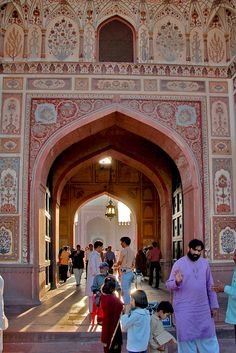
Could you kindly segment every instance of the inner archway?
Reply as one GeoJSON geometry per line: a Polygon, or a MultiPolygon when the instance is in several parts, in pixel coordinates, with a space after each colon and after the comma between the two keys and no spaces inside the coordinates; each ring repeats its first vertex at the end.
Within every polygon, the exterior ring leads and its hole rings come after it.
{"type": "Polygon", "coordinates": [[[119,219],[118,200],[111,197],[109,195],[103,194],[81,206],[76,212],[74,222],[74,244],[80,244],[83,249],[90,243],[93,243],[97,240],[102,240],[105,248],[110,245],[117,254],[120,249],[120,238],[123,236],[130,236],[132,247],[135,252],[137,251],[137,227],[135,214],[129,208],[130,214],[130,222],[126,224],[120,224],[119,219]],[[116,209],[116,215],[111,220],[106,217],[105,214],[106,205],[111,199],[116,209]]]}
{"type": "MultiPolygon", "coordinates": [[[[152,181],[143,173],[134,166],[135,161],[126,156],[127,161],[124,163],[125,156],[113,150],[106,151],[112,158],[112,169],[101,167],[99,163],[100,155],[94,157],[81,164],[78,163],[71,177],[63,187],[60,198],[59,242],[63,241],[64,243],[73,244],[73,238],[72,236],[73,232],[74,217],[78,209],[93,199],[94,200],[102,194],[105,194],[114,199],[119,200],[126,204],[132,212],[136,220],[137,226],[137,234],[135,242],[135,248],[142,248],[150,243],[155,239],[161,241],[161,224],[158,220],[160,218],[160,197],[159,193],[163,193],[160,185],[154,185],[152,181]],[[110,182],[110,170],[112,174],[112,179],[110,182]]],[[[66,161],[61,154],[60,161],[56,160],[52,170],[55,176],[60,168],[62,174],[66,161]]],[[[169,182],[171,185],[171,170],[167,169],[169,182]]],[[[105,201],[100,216],[105,217],[105,201]]],[[[130,141],[132,135],[127,135],[123,132],[130,141]]],[[[72,154],[67,150],[65,157],[72,154]]],[[[98,134],[96,137],[97,144],[100,138],[98,134]]],[[[159,166],[162,160],[159,157],[159,166]]],[[[79,151],[75,154],[78,158],[79,151]]],[[[86,218],[91,218],[87,213],[86,218]]],[[[133,148],[137,149],[133,140],[134,144],[133,148]]],[[[80,143],[80,154],[82,152],[80,143]]],[[[112,129],[109,133],[112,134],[112,129]]],[[[164,159],[161,163],[164,164],[164,159]]]]}

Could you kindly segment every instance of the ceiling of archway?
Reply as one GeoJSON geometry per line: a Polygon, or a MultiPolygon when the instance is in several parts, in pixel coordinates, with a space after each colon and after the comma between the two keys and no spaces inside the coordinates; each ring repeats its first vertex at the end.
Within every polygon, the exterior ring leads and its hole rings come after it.
{"type": "Polygon", "coordinates": [[[74,183],[99,183],[103,185],[101,191],[107,191],[110,175],[110,168],[99,165],[99,158],[114,154],[117,158],[113,157],[112,172],[112,183],[116,184],[123,183],[140,183],[141,176],[145,179],[142,171],[137,169],[137,165],[143,165],[150,171],[150,175],[154,174],[165,183],[167,188],[171,188],[172,177],[177,174],[177,168],[172,160],[162,149],[145,139],[114,125],[86,138],[79,142],[74,144],[65,150],[55,161],[51,169],[51,175],[53,175],[53,185],[55,186],[67,179],[69,184],[74,183]]]}

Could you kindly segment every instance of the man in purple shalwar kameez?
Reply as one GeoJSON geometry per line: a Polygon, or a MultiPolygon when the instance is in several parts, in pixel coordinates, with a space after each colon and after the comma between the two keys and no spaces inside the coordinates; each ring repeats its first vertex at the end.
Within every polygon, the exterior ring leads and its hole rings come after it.
{"type": "Polygon", "coordinates": [[[216,294],[212,291],[213,281],[209,264],[207,260],[200,257],[201,253],[204,248],[204,244],[199,239],[194,239],[190,241],[188,254],[176,261],[173,267],[169,278],[166,283],[168,289],[173,292],[173,304],[176,323],[176,327],[178,346],[178,353],[219,353],[219,345],[216,335],[213,317],[214,317],[219,307],[216,294]]]}

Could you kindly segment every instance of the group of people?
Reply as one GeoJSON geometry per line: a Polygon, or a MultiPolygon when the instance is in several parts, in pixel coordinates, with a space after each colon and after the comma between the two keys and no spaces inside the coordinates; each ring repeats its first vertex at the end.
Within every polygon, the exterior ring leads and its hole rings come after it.
{"type": "MultiPolygon", "coordinates": [[[[234,325],[236,338],[236,267],[234,271],[231,286],[218,281],[214,284],[208,260],[201,257],[204,245],[200,239],[194,239],[189,242],[187,254],[174,263],[169,278],[166,282],[166,287],[172,292],[173,300],[173,305],[167,301],[161,301],[157,306],[155,311],[151,316],[148,307],[148,301],[146,293],[139,289],[130,294],[135,258],[134,253],[130,246],[131,241],[129,237],[122,237],[120,241],[122,249],[117,262],[114,256],[102,256],[103,250],[103,241],[96,241],[93,246],[89,245],[87,250],[91,253],[86,255],[87,275],[86,293],[89,297],[89,312],[93,312],[93,304],[101,309],[101,318],[102,330],[101,339],[104,349],[104,353],[120,353],[122,345],[122,331],[127,332],[127,353],[151,353],[165,351],[165,344],[169,342],[176,343],[175,338],[164,329],[162,321],[169,315],[174,313],[177,339],[178,353],[219,353],[219,345],[216,333],[214,321],[218,308],[217,293],[224,292],[229,296],[225,322],[234,325]],[[115,277],[110,273],[113,268],[119,271],[121,287],[115,277]]],[[[77,286],[79,285],[84,267],[85,252],[78,245],[72,252],[66,246],[62,250],[60,256],[61,276],[65,279],[68,268],[68,263],[71,259],[77,286]]],[[[8,321],[4,312],[3,296],[4,280],[0,275],[0,353],[2,352],[2,331],[8,327],[8,321]]],[[[159,262],[161,255],[160,250],[156,251],[157,243],[153,242],[154,256],[150,255],[151,262],[159,262]]],[[[236,265],[236,248],[232,257],[236,265]]],[[[111,246],[107,252],[112,253],[111,246]]],[[[156,269],[156,263],[151,266],[156,269]]]]}
{"type": "MultiPolygon", "coordinates": [[[[174,312],[178,349],[178,353],[219,353],[219,345],[215,329],[214,319],[219,308],[217,297],[218,292],[224,292],[229,296],[228,307],[226,315],[226,322],[235,325],[235,334],[236,332],[236,269],[234,273],[231,286],[219,282],[214,284],[208,260],[201,257],[205,245],[198,239],[194,239],[189,242],[187,254],[174,263],[169,278],[166,282],[167,289],[172,293],[173,301],[173,308],[170,302],[161,302],[157,309],[157,313],[151,316],[147,308],[148,304],[147,297],[144,291],[138,290],[130,294],[134,268],[138,269],[137,262],[138,255],[144,263],[143,253],[139,252],[136,257],[130,246],[131,241],[129,237],[122,237],[120,241],[122,249],[117,260],[110,246],[104,255],[103,250],[103,244],[100,240],[90,244],[85,254],[79,247],[76,252],[69,255],[74,264],[77,255],[82,258],[86,257],[87,275],[86,290],[85,294],[89,297],[89,313],[94,312],[94,304],[101,307],[102,339],[105,353],[121,353],[122,336],[121,329],[127,332],[127,349],[129,353],[146,353],[148,348],[151,353],[164,350],[163,346],[167,341],[175,342],[174,337],[164,330],[160,321],[174,312]],[[119,275],[120,285],[112,274],[113,269],[118,271],[119,275]],[[116,290],[119,295],[114,295],[116,290]]],[[[153,272],[156,271],[156,288],[159,287],[160,260],[162,255],[157,243],[153,242],[152,247],[144,256],[149,262],[149,285],[153,284],[153,272]]],[[[233,256],[236,265],[236,249],[233,256]]],[[[81,273],[78,280],[80,284],[81,273]]]]}
{"type": "Polygon", "coordinates": [[[148,308],[148,301],[146,293],[142,290],[137,290],[131,294],[131,301],[129,309],[126,305],[125,309],[122,302],[114,293],[116,288],[115,279],[113,276],[107,276],[101,289],[101,306],[103,313],[103,318],[101,340],[104,347],[104,353],[120,353],[122,345],[122,331],[127,332],[127,349],[128,353],[146,353],[149,347],[151,353],[165,350],[164,345],[168,342],[176,343],[175,339],[171,334],[164,330],[162,322],[167,316],[173,313],[173,308],[170,302],[166,301],[162,301],[156,308],[155,312],[151,316],[148,308]]]}
{"type": "MultiPolygon", "coordinates": [[[[114,296],[115,286],[115,281],[110,275],[106,276],[101,291],[101,305],[103,312],[102,340],[105,353],[116,353],[121,352],[121,345],[120,324],[123,331],[127,331],[127,353],[146,353],[148,349],[152,353],[165,350],[164,345],[168,342],[175,342],[174,337],[164,330],[161,320],[174,312],[177,339],[178,353],[219,353],[219,345],[216,333],[214,319],[219,308],[217,297],[217,292],[223,291],[229,295],[228,307],[226,317],[226,322],[236,325],[236,270],[234,274],[231,286],[220,283],[214,284],[208,260],[201,257],[205,245],[198,239],[194,239],[189,242],[187,254],[174,263],[169,278],[166,282],[166,286],[172,294],[173,300],[173,308],[170,302],[161,302],[157,309],[157,313],[151,316],[147,309],[148,305],[147,297],[144,291],[138,290],[130,295],[130,287],[132,279],[132,267],[134,263],[134,255],[130,247],[130,239],[124,236],[121,240],[122,249],[119,258],[114,267],[120,269],[123,304],[118,297],[114,296]],[[109,300],[113,303],[110,307],[107,302],[109,300]]],[[[101,262],[99,253],[102,249],[102,243],[93,246],[98,250],[97,259],[101,262]]],[[[236,264],[236,249],[233,257],[236,264]]]]}
{"type": "MultiPolygon", "coordinates": [[[[87,273],[88,263],[91,255],[94,249],[92,242],[86,247],[85,251],[80,248],[82,247],[78,244],[75,249],[70,250],[70,246],[65,246],[60,249],[59,254],[59,274],[60,278],[64,283],[70,276],[72,272],[75,276],[76,284],[78,286],[80,285],[82,273],[84,272],[84,267],[86,270],[86,279],[87,277],[87,273]]],[[[113,265],[116,261],[115,254],[112,250],[112,246],[108,246],[105,253],[102,250],[101,255],[101,260],[107,262],[109,266],[109,273],[113,273],[113,265]]]]}
{"type": "MultiPolygon", "coordinates": [[[[92,313],[93,311],[93,292],[92,288],[95,277],[100,274],[100,265],[102,260],[106,260],[110,272],[111,269],[119,270],[120,281],[124,305],[130,305],[130,291],[131,285],[133,278],[133,272],[135,257],[134,251],[130,248],[131,239],[128,237],[122,237],[120,240],[122,248],[117,262],[116,259],[107,258],[107,251],[104,258],[100,255],[103,253],[103,243],[100,241],[96,241],[94,244],[94,249],[91,253],[88,261],[87,272],[87,278],[85,294],[89,297],[89,312],[92,313]],[[113,262],[111,268],[111,261],[113,262]],[[114,261],[116,261],[113,266],[114,261]]],[[[109,253],[111,250],[109,248],[109,253]]]]}

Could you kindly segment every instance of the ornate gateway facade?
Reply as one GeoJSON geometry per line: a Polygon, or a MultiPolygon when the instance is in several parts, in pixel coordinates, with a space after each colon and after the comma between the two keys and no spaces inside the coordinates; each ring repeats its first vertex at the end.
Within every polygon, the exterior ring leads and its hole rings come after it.
{"type": "Polygon", "coordinates": [[[222,269],[224,278],[231,275],[231,256],[236,245],[236,206],[235,202],[236,184],[236,126],[236,0],[128,0],[60,0],[20,0],[10,1],[0,0],[0,58],[1,111],[0,130],[0,268],[6,283],[5,299],[8,304],[30,304],[38,302],[48,288],[57,284],[57,256],[60,244],[73,244],[74,217],[78,208],[89,200],[108,192],[106,188],[108,171],[99,169],[97,160],[108,155],[114,159],[111,195],[125,202],[133,211],[136,217],[137,247],[141,248],[159,239],[164,256],[163,263],[164,276],[168,273],[173,259],[184,252],[190,239],[196,236],[204,240],[206,248],[205,255],[211,263],[214,275],[220,279],[222,269]]]}

